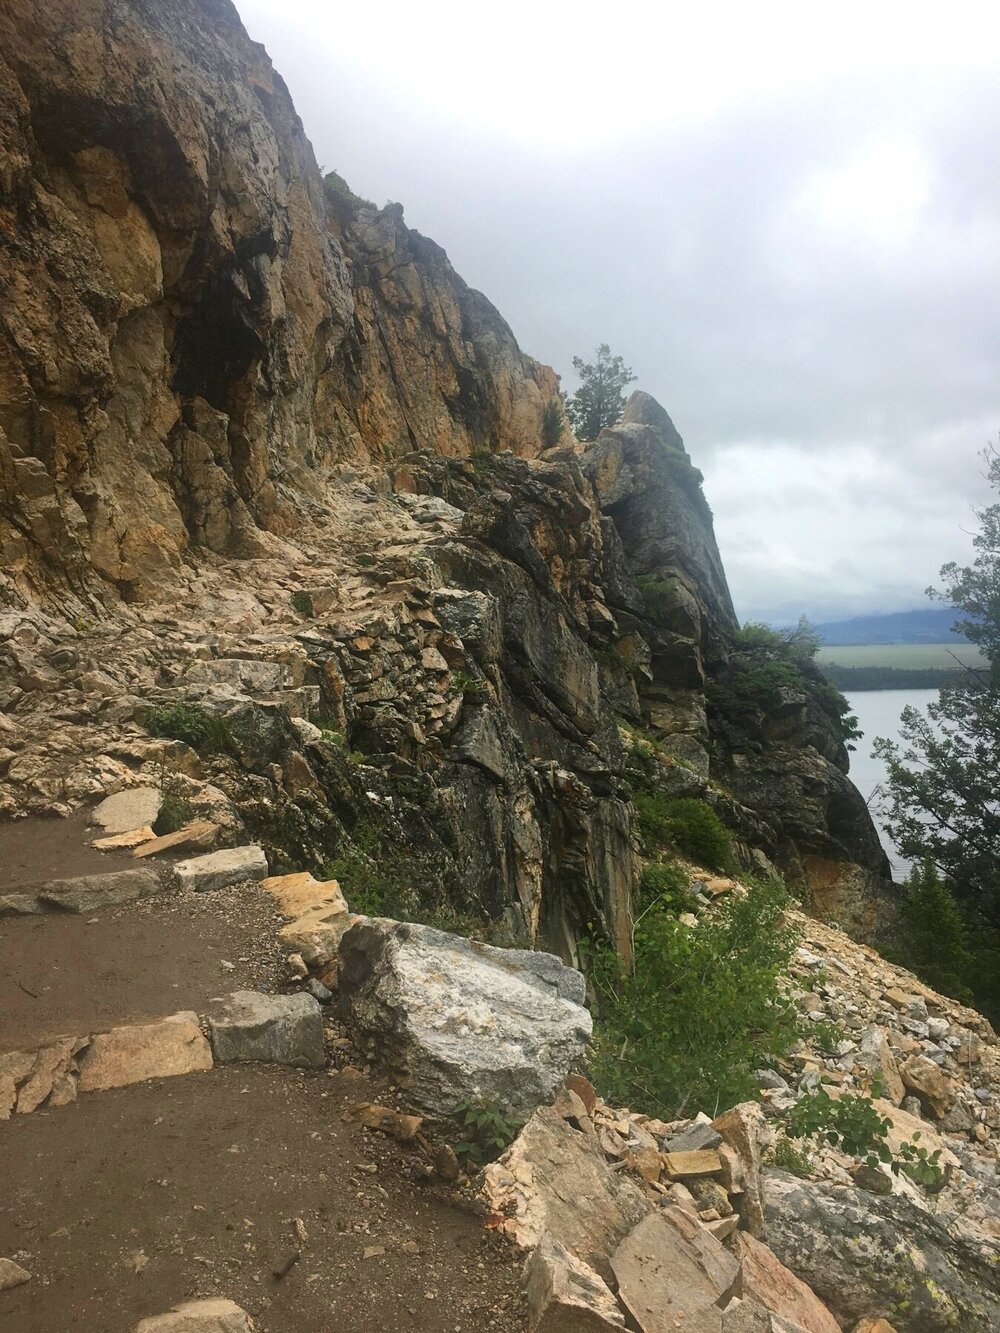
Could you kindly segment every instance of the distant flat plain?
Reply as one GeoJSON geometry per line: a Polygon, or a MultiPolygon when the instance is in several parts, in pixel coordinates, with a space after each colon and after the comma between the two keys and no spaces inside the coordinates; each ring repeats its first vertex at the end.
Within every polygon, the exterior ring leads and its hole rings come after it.
{"type": "Polygon", "coordinates": [[[893,667],[907,669],[954,668],[958,665],[973,666],[981,664],[984,658],[975,646],[963,641],[952,644],[894,644],[822,645],[817,655],[820,661],[847,667],[893,667]]]}

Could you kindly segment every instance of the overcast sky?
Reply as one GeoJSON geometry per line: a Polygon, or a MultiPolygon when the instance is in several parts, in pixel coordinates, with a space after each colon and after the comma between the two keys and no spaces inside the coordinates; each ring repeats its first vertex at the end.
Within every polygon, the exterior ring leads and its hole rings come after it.
{"type": "Polygon", "coordinates": [[[607,340],[670,412],[705,480],[737,609],[743,617],[833,616],[919,606],[942,561],[968,558],[973,503],[987,499],[978,453],[1000,426],[1000,81],[996,78],[1000,14],[994,4],[876,4],[728,3],[675,7],[627,0],[599,7],[553,0],[476,6],[467,0],[381,0],[377,6],[329,4],[329,0],[237,0],[244,21],[286,79],[321,164],[339,170],[361,196],[404,202],[407,222],[445,246],[458,271],[496,303],[526,351],[557,368],[572,389],[571,359],[607,340]]]}

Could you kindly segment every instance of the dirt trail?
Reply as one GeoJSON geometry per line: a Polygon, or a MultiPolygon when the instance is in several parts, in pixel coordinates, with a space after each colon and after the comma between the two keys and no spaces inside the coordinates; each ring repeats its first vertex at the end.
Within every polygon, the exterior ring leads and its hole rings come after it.
{"type": "Polygon", "coordinates": [[[122,1024],[156,1018],[184,1008],[202,1012],[211,998],[241,988],[276,991],[288,975],[274,932],[280,921],[271,898],[257,887],[248,885],[208,895],[188,894],[154,898],[88,916],[49,913],[27,917],[0,918],[0,1051],[32,1048],[56,1036],[88,1034],[122,1024]]]}
{"type": "MultiPolygon", "coordinates": [[[[234,1299],[256,1319],[259,1333],[480,1332],[516,1333],[526,1327],[517,1261],[461,1195],[411,1179],[410,1151],[343,1118],[355,1102],[392,1100],[392,1093],[355,1067],[306,1074],[284,1067],[243,1064],[82,1095],[71,1105],[18,1115],[0,1126],[0,1252],[31,1271],[31,1281],[0,1294],[0,1331],[54,1333],[74,1329],[132,1333],[139,1319],[196,1296],[219,1295],[234,1299]],[[282,1279],[273,1273],[298,1252],[298,1259],[282,1279]]],[[[59,1034],[81,1035],[190,1008],[205,1014],[213,997],[244,987],[278,993],[292,983],[275,934],[280,921],[273,899],[255,884],[209,893],[169,894],[86,915],[54,913],[0,919],[0,1052],[33,1048],[59,1034]]],[[[0,853],[8,891],[56,877],[113,870],[136,862],[91,851],[82,821],[30,821],[0,826],[0,853]]]]}
{"type": "Polygon", "coordinates": [[[85,816],[79,815],[71,818],[44,818],[34,817],[12,821],[0,821],[0,894],[19,891],[50,880],[92,875],[133,868],[139,863],[126,852],[101,851],[90,846],[90,841],[100,835],[100,830],[88,827],[85,816]]]}
{"type": "Polygon", "coordinates": [[[381,1095],[367,1080],[260,1066],[229,1067],[82,1097],[75,1105],[17,1118],[0,1128],[4,1183],[0,1199],[0,1254],[18,1257],[33,1274],[31,1282],[0,1295],[0,1328],[25,1333],[79,1329],[132,1333],[138,1320],[193,1296],[226,1295],[254,1316],[260,1333],[446,1333],[511,1332],[525,1328],[516,1263],[471,1209],[463,1209],[441,1189],[411,1182],[401,1148],[341,1120],[345,1106],[381,1095]],[[280,1282],[272,1272],[301,1247],[301,1257],[280,1282]],[[296,1234],[296,1217],[309,1235],[304,1247],[296,1234]]]}

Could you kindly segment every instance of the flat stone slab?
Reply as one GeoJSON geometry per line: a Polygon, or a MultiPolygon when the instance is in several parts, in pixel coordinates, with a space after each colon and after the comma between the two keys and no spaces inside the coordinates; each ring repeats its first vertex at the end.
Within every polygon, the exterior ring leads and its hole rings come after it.
{"type": "Polygon", "coordinates": [[[136,1327],[136,1333],[254,1333],[255,1326],[248,1314],[231,1300],[220,1298],[213,1298],[185,1303],[164,1314],[142,1319],[136,1327]]]}
{"type": "Polygon", "coordinates": [[[250,991],[237,991],[221,1002],[208,1019],[215,1058],[219,1063],[248,1062],[280,1063],[303,1068],[317,1068],[326,1065],[326,1056],[321,1007],[314,997],[304,993],[287,996],[268,995],[250,991]]]}
{"type": "Polygon", "coordinates": [[[105,798],[91,813],[91,822],[101,828],[109,835],[120,834],[154,824],[159,814],[163,795],[159,789],[150,787],[138,787],[128,789],[105,798]]]}
{"type": "Polygon", "coordinates": [[[200,1028],[197,1015],[192,1011],[183,1011],[154,1023],[119,1027],[93,1037],[89,1046],[80,1058],[79,1092],[87,1092],[128,1085],[149,1079],[209,1070],[213,1064],[211,1049],[200,1028]]]}
{"type": "Polygon", "coordinates": [[[282,914],[291,921],[307,912],[322,908],[337,912],[347,912],[348,907],[337,880],[317,881],[309,871],[267,877],[261,881],[261,887],[274,897],[282,914]]]}
{"type": "Polygon", "coordinates": [[[218,826],[210,820],[199,819],[190,822],[170,833],[142,841],[141,845],[134,845],[133,856],[138,859],[142,859],[160,854],[166,851],[187,848],[198,848],[205,850],[211,847],[219,832],[218,826]]]}
{"type": "Polygon", "coordinates": [[[174,867],[174,872],[181,887],[198,891],[211,891],[249,880],[260,881],[267,876],[268,868],[265,853],[259,845],[252,844],[209,853],[179,862],[174,867]]]}
{"type": "Polygon", "coordinates": [[[739,1264],[714,1240],[723,1260],[712,1270],[708,1270],[699,1251],[657,1214],[650,1214],[627,1236],[614,1253],[611,1264],[618,1286],[619,1298],[643,1333],[673,1333],[680,1327],[693,1333],[722,1333],[721,1299],[732,1294],[739,1272],[739,1264]]]}
{"type": "Polygon", "coordinates": [[[93,840],[91,844],[97,850],[105,851],[134,849],[142,844],[155,840],[156,836],[151,827],[147,825],[140,828],[133,829],[123,833],[105,836],[93,840]]]}
{"type": "Polygon", "coordinates": [[[0,916],[34,914],[55,910],[77,913],[86,913],[163,893],[163,885],[158,875],[152,870],[130,869],[70,879],[54,880],[30,892],[0,896],[0,916]]]}

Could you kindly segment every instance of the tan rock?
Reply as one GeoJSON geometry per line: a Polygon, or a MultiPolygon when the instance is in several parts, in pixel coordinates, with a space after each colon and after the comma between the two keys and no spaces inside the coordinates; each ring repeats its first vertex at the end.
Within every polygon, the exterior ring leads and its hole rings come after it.
{"type": "Polygon", "coordinates": [[[141,1320],[136,1327],[136,1333],[254,1333],[255,1325],[243,1309],[228,1299],[213,1298],[188,1302],[176,1307],[170,1312],[141,1320]]]}
{"type": "Polygon", "coordinates": [[[0,1257],[0,1293],[28,1282],[32,1276],[29,1272],[11,1259],[4,1257],[0,1257]]]}
{"type": "Polygon", "coordinates": [[[625,1321],[617,1302],[608,1287],[593,1270],[548,1236],[544,1236],[526,1261],[524,1277],[528,1306],[528,1333],[601,1333],[606,1330],[624,1329],[625,1321]]]}
{"type": "Polygon", "coordinates": [[[99,826],[109,835],[120,834],[153,825],[159,813],[162,799],[162,791],[151,787],[133,787],[105,798],[91,813],[91,822],[99,826]]]}
{"type": "Polygon", "coordinates": [[[280,928],[277,935],[289,950],[299,953],[311,968],[326,968],[337,959],[341,941],[348,930],[364,918],[355,914],[321,906],[280,928]]]}
{"type": "Polygon", "coordinates": [[[857,1323],[851,1333],[896,1333],[895,1329],[889,1322],[882,1318],[864,1318],[857,1323]]]}
{"type": "Polygon", "coordinates": [[[653,1184],[659,1181],[663,1167],[663,1156],[655,1147],[643,1146],[632,1152],[628,1152],[626,1158],[629,1168],[637,1174],[648,1184],[653,1184]]]}
{"type": "Polygon", "coordinates": [[[423,1118],[415,1115],[409,1115],[393,1109],[370,1103],[360,1103],[347,1113],[347,1118],[365,1127],[389,1134],[401,1142],[409,1142],[416,1138],[423,1124],[423,1118]]]}
{"type": "Polygon", "coordinates": [[[939,1119],[944,1116],[955,1102],[957,1094],[951,1079],[932,1061],[925,1056],[913,1055],[906,1060],[900,1068],[900,1074],[903,1082],[907,1088],[916,1093],[929,1108],[934,1116],[939,1119]]]}
{"type": "Polygon", "coordinates": [[[668,1203],[660,1207],[659,1216],[682,1237],[688,1246],[697,1254],[699,1263],[714,1286],[722,1293],[730,1291],[738,1280],[739,1264],[729,1249],[711,1235],[697,1217],[684,1209],[668,1203]]]}
{"type": "Polygon", "coordinates": [[[597,1100],[597,1094],[591,1082],[585,1076],[575,1073],[570,1073],[565,1080],[565,1086],[578,1095],[584,1104],[588,1115],[593,1114],[597,1100]]]}
{"type": "Polygon", "coordinates": [[[738,1232],[736,1238],[737,1253],[741,1262],[741,1295],[755,1300],[779,1317],[799,1326],[806,1333],[840,1333],[840,1326],[828,1309],[810,1288],[783,1265],[768,1247],[747,1232],[738,1232]]]}
{"type": "Polygon", "coordinates": [[[220,831],[217,825],[210,820],[200,819],[189,822],[173,832],[146,841],[134,848],[133,857],[144,858],[161,854],[166,851],[187,848],[208,849],[212,846],[220,831]]]}
{"type": "Polygon", "coordinates": [[[79,1091],[86,1092],[127,1085],[148,1079],[208,1070],[213,1065],[211,1049],[201,1031],[196,1013],[185,1011],[151,1024],[123,1026],[95,1036],[80,1059],[79,1091]]]}
{"type": "Polygon", "coordinates": [[[294,920],[320,908],[330,911],[347,912],[348,908],[337,880],[317,881],[309,871],[266,877],[261,882],[261,887],[276,899],[279,909],[288,920],[294,920]]]}
{"type": "Polygon", "coordinates": [[[739,1273],[739,1265],[719,1242],[702,1230],[701,1237],[715,1247],[729,1264],[711,1274],[707,1272],[698,1249],[659,1214],[651,1214],[636,1226],[614,1251],[611,1261],[620,1300],[642,1333],[674,1333],[681,1327],[688,1333],[721,1333],[722,1321],[720,1303],[733,1292],[739,1273]],[[729,1274],[729,1281],[724,1286],[721,1274],[729,1274]]]}
{"type": "Polygon", "coordinates": [[[696,1151],[661,1153],[663,1167],[672,1180],[694,1177],[720,1175],[723,1169],[721,1159],[717,1150],[708,1149],[696,1151]]]}
{"type": "Polygon", "coordinates": [[[47,1045],[36,1052],[34,1062],[29,1076],[18,1089],[17,1114],[29,1113],[46,1102],[51,1106],[63,1105],[75,1100],[77,1085],[77,1068],[74,1056],[87,1045],[86,1039],[64,1038],[47,1045]]]}
{"type": "MultiPolygon", "coordinates": [[[[724,1143],[736,1153],[742,1170],[742,1193],[738,1196],[741,1220],[746,1230],[759,1239],[764,1239],[766,1232],[762,1199],[761,1176],[762,1147],[767,1133],[762,1110],[756,1103],[740,1103],[712,1121],[712,1126],[722,1137],[724,1143]]],[[[723,1177],[724,1184],[726,1172],[732,1173],[728,1162],[723,1177]]]]}
{"type": "Polygon", "coordinates": [[[739,1219],[735,1213],[706,1223],[704,1228],[719,1241],[725,1240],[738,1229],[739,1219]]]}
{"type": "Polygon", "coordinates": [[[155,839],[156,835],[151,827],[145,826],[122,833],[98,838],[93,840],[91,845],[98,850],[134,849],[155,839]]]}
{"type": "Polygon", "coordinates": [[[873,1080],[877,1080],[881,1085],[883,1097],[895,1106],[899,1106],[905,1094],[905,1087],[894,1056],[882,1028],[873,1025],[861,1032],[859,1042],[860,1050],[854,1057],[855,1065],[861,1067],[873,1080]]]}
{"type": "Polygon", "coordinates": [[[493,1213],[503,1218],[500,1229],[522,1249],[533,1249],[546,1234],[588,1265],[599,1263],[652,1208],[640,1185],[626,1173],[610,1169],[596,1136],[585,1135],[547,1106],[534,1113],[506,1153],[483,1172],[483,1193],[493,1213]]]}
{"type": "Polygon", "coordinates": [[[887,988],[883,993],[885,998],[893,1008],[902,1013],[906,1013],[915,1001],[916,996],[905,992],[897,988],[887,988]]]}

